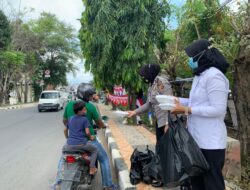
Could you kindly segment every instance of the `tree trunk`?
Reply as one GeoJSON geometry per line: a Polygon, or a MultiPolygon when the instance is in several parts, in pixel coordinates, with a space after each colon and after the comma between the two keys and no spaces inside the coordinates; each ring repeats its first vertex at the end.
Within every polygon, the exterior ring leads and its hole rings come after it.
{"type": "Polygon", "coordinates": [[[112,110],[116,110],[117,106],[112,102],[112,110]]]}
{"type": "Polygon", "coordinates": [[[7,90],[8,86],[6,86],[10,84],[8,84],[9,78],[9,74],[7,73],[4,78],[3,89],[3,95],[2,104],[5,105],[6,103],[7,94],[7,90]]]}
{"type": "MultiPolygon", "coordinates": [[[[129,110],[135,110],[136,108],[136,94],[130,89],[128,89],[128,106],[129,110]]],[[[132,118],[132,123],[134,126],[137,122],[136,121],[136,116],[135,116],[133,117],[132,118]]]]}
{"type": "Polygon", "coordinates": [[[128,91],[128,109],[131,110],[132,110],[131,99],[132,98],[131,93],[132,92],[128,91]]]}
{"type": "Polygon", "coordinates": [[[28,95],[28,84],[27,75],[25,75],[24,80],[24,103],[27,103],[28,95]]]}
{"type": "MultiPolygon", "coordinates": [[[[131,107],[132,109],[130,110],[135,110],[136,108],[136,95],[133,91],[131,94],[131,107]]],[[[136,125],[137,124],[136,117],[135,115],[132,119],[133,119],[133,125],[136,125]]]]}
{"type": "Polygon", "coordinates": [[[18,102],[21,102],[21,95],[17,84],[17,80],[15,80],[14,85],[15,90],[17,94],[18,102]]]}
{"type": "Polygon", "coordinates": [[[198,39],[201,39],[201,37],[197,24],[194,22],[195,29],[197,34],[198,39]]]}
{"type": "Polygon", "coordinates": [[[250,42],[250,36],[245,35],[241,39],[239,51],[238,55],[234,63],[235,65],[235,78],[234,89],[236,108],[237,112],[240,136],[241,148],[243,155],[249,156],[250,154],[250,99],[250,74],[249,76],[250,70],[250,48],[249,50],[250,42]]]}

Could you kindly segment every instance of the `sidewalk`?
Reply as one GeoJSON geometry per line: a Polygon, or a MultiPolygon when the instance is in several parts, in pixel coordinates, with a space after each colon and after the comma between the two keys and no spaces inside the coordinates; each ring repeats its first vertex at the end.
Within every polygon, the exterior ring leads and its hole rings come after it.
{"type": "MultiPolygon", "coordinates": [[[[119,185],[121,190],[163,190],[161,189],[170,190],[179,190],[179,188],[170,188],[172,189],[164,188],[155,188],[150,185],[147,185],[143,183],[139,183],[139,184],[135,186],[130,183],[129,178],[130,161],[130,157],[134,149],[137,148],[144,151],[146,149],[146,145],[149,145],[149,149],[154,150],[155,144],[156,142],[155,135],[146,129],[142,126],[135,126],[125,125],[121,123],[122,119],[118,117],[111,111],[111,107],[102,104],[98,104],[99,109],[103,115],[107,115],[109,118],[109,129],[106,129],[105,135],[107,140],[108,146],[111,153],[113,163],[119,179],[119,185]]],[[[226,190],[232,190],[228,186],[226,190]]]]}
{"type": "Polygon", "coordinates": [[[38,102],[34,102],[30,103],[20,104],[12,105],[0,106],[0,110],[1,110],[16,109],[30,107],[34,106],[38,104],[38,102]]]}

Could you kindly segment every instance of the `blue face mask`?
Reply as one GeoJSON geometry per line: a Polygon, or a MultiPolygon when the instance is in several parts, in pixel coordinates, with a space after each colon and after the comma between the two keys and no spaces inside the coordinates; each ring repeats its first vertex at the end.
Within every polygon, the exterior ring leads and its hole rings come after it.
{"type": "Polygon", "coordinates": [[[196,60],[194,63],[193,58],[189,58],[189,62],[188,63],[189,67],[193,70],[197,68],[198,68],[198,63],[196,60]]]}
{"type": "Polygon", "coordinates": [[[199,53],[193,57],[190,57],[188,63],[189,67],[193,70],[197,68],[198,68],[198,62],[199,60],[203,55],[205,51],[206,50],[203,51],[199,53]],[[192,60],[197,56],[200,55],[197,61],[192,60]]]}

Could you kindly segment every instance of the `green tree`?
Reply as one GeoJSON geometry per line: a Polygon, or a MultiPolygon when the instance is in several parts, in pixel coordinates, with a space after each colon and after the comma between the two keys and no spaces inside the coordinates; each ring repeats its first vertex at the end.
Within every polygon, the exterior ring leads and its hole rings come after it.
{"type": "Polygon", "coordinates": [[[6,62],[8,57],[5,51],[6,51],[7,48],[10,42],[11,38],[10,39],[11,34],[9,22],[7,18],[4,13],[0,10],[0,103],[6,104],[5,103],[6,97],[8,89],[9,83],[8,85],[9,79],[8,74],[10,74],[9,72],[6,77],[5,69],[9,67],[8,66],[6,62]]]}
{"type": "Polygon", "coordinates": [[[199,39],[203,37],[204,39],[204,37],[201,32],[201,28],[199,26],[201,23],[200,16],[205,12],[206,8],[205,3],[204,5],[204,0],[188,0],[184,5],[181,10],[180,23],[181,33],[182,31],[181,35],[185,40],[188,44],[189,43],[195,39],[199,39]]]}
{"type": "Polygon", "coordinates": [[[10,38],[11,34],[9,22],[7,18],[4,13],[3,13],[1,9],[0,12],[0,50],[5,49],[6,49],[8,45],[10,42],[10,38]]]}
{"type": "Polygon", "coordinates": [[[232,28],[229,21],[229,14],[230,10],[226,7],[221,7],[221,6],[218,0],[188,0],[179,11],[179,26],[180,32],[182,39],[183,46],[185,46],[193,41],[202,38],[210,39],[208,38],[213,37],[217,39],[221,39],[232,32],[232,28]]]}
{"type": "Polygon", "coordinates": [[[250,100],[250,74],[249,76],[250,68],[250,2],[243,4],[236,16],[235,14],[232,21],[235,30],[240,37],[239,49],[236,58],[234,62],[234,66],[235,70],[234,77],[235,82],[234,85],[234,96],[236,104],[236,108],[238,116],[238,120],[240,133],[240,138],[242,151],[243,155],[248,156],[249,158],[250,152],[249,148],[250,142],[250,108],[249,104],[250,100]]]}
{"type": "Polygon", "coordinates": [[[40,17],[36,20],[31,21],[29,24],[31,31],[35,33],[38,37],[42,44],[41,49],[38,51],[44,63],[42,66],[43,71],[49,69],[51,74],[49,78],[45,78],[45,85],[52,85],[55,87],[58,85],[67,85],[66,74],[68,72],[75,72],[76,69],[73,64],[73,60],[79,55],[79,43],[76,36],[74,29],[70,26],[58,20],[56,16],[52,14],[43,12],[45,13],[41,13],[40,17]]]}
{"type": "Polygon", "coordinates": [[[13,51],[5,51],[0,53],[0,102],[3,104],[5,104],[7,99],[10,88],[10,84],[12,81],[15,74],[24,64],[25,56],[26,55],[21,52],[13,51]]]}
{"type": "Polygon", "coordinates": [[[24,23],[19,19],[17,20],[12,22],[11,25],[12,32],[11,41],[11,49],[18,51],[24,52],[26,55],[24,62],[25,63],[20,69],[15,72],[13,79],[13,83],[17,93],[18,100],[20,103],[22,95],[24,98],[24,102],[27,102],[28,90],[28,86],[32,83],[34,83],[33,79],[37,77],[34,76],[40,75],[38,74],[43,71],[41,67],[42,63],[39,56],[39,52],[42,47],[42,45],[41,41],[35,33],[30,30],[29,25],[28,25],[24,23]],[[17,85],[21,83],[20,82],[20,80],[22,85],[17,85]],[[41,70],[39,73],[39,68],[41,70]]]}
{"type": "Polygon", "coordinates": [[[170,12],[168,3],[164,0],[160,1],[156,0],[148,1],[133,0],[128,3],[125,1],[116,1],[106,0],[101,2],[99,1],[91,1],[85,0],[84,3],[86,9],[81,19],[82,27],[79,34],[83,54],[86,60],[85,64],[85,68],[93,73],[95,84],[99,87],[108,87],[110,90],[114,84],[120,84],[132,95],[142,87],[137,71],[143,64],[148,63],[152,60],[155,60],[155,55],[154,51],[160,44],[166,26],[164,20],[168,16],[170,12]]]}

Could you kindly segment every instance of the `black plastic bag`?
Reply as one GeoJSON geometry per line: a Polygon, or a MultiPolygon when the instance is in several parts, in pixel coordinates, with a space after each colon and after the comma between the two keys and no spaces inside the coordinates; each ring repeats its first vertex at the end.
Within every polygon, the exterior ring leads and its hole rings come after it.
{"type": "Polygon", "coordinates": [[[160,141],[159,147],[160,151],[159,156],[160,156],[161,164],[163,172],[163,181],[165,185],[169,187],[173,187],[178,186],[185,183],[185,182],[189,177],[201,175],[203,173],[209,170],[209,166],[199,147],[194,140],[178,117],[174,119],[169,114],[169,128],[160,141]]]}
{"type": "Polygon", "coordinates": [[[144,166],[143,164],[142,173],[142,181],[147,184],[151,184],[152,183],[152,179],[149,174],[149,164],[145,164],[144,166]]]}
{"type": "Polygon", "coordinates": [[[135,185],[139,183],[140,183],[141,179],[140,173],[134,169],[132,169],[131,168],[130,173],[129,175],[131,184],[135,185]]]}
{"type": "Polygon", "coordinates": [[[148,165],[149,168],[148,171],[149,174],[148,175],[153,179],[160,182],[161,180],[162,182],[162,169],[160,163],[160,159],[158,155],[155,155],[151,161],[148,165]]]}
{"type": "Polygon", "coordinates": [[[170,187],[174,187],[178,186],[184,182],[188,177],[185,173],[182,163],[178,154],[175,149],[176,144],[175,144],[174,140],[175,130],[173,127],[169,127],[168,131],[167,131],[161,139],[159,143],[159,147],[160,151],[159,152],[160,162],[162,169],[162,180],[165,186],[170,187]]]}
{"type": "Polygon", "coordinates": [[[148,175],[148,165],[154,156],[154,153],[150,150],[148,149],[148,145],[146,151],[147,152],[142,152],[135,149],[130,158],[131,163],[130,174],[130,181],[133,185],[137,184],[141,181],[143,181],[148,184],[151,183],[151,179],[148,175]]]}
{"type": "Polygon", "coordinates": [[[209,165],[206,160],[199,147],[195,141],[187,130],[183,125],[181,121],[177,118],[176,122],[175,123],[175,135],[174,137],[176,145],[176,152],[177,150],[179,156],[182,161],[182,164],[186,173],[191,177],[196,176],[198,176],[208,171],[209,169],[209,165]]]}
{"type": "Polygon", "coordinates": [[[136,163],[138,163],[139,154],[140,154],[138,150],[136,149],[135,149],[132,154],[130,158],[131,163],[130,176],[129,174],[131,184],[135,185],[139,183],[141,180],[142,179],[141,175],[140,166],[136,163]]]}

